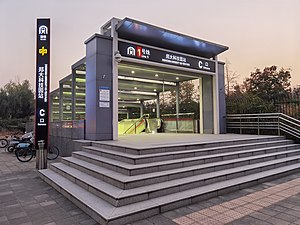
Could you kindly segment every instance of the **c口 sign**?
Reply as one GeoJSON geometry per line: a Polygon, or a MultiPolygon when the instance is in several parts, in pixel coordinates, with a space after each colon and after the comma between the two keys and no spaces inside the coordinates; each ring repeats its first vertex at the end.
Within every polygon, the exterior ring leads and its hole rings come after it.
{"type": "Polygon", "coordinates": [[[50,19],[37,19],[37,32],[36,55],[36,94],[35,117],[35,146],[37,149],[39,140],[44,140],[45,144],[45,148],[47,148],[48,140],[49,113],[49,91],[50,69],[50,19]]]}
{"type": "Polygon", "coordinates": [[[166,64],[171,65],[188,68],[215,73],[215,62],[211,60],[202,59],[194,57],[184,55],[177,53],[170,52],[166,50],[160,50],[130,43],[119,41],[118,45],[119,51],[121,55],[126,57],[139,59],[149,61],[166,64]]]}

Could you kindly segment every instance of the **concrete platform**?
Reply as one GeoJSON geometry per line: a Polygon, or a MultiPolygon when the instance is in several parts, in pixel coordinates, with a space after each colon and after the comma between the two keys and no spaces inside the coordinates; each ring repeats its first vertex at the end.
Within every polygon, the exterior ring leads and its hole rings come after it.
{"type": "Polygon", "coordinates": [[[216,143],[223,142],[227,142],[248,139],[253,139],[251,140],[260,139],[264,139],[269,137],[271,138],[275,136],[260,135],[256,135],[222,134],[217,135],[213,134],[193,134],[171,133],[157,133],[155,134],[150,134],[128,135],[120,135],[118,140],[114,141],[102,141],[98,143],[131,148],[145,149],[153,147],[170,146],[175,146],[173,145],[180,146],[194,144],[216,143]]]}

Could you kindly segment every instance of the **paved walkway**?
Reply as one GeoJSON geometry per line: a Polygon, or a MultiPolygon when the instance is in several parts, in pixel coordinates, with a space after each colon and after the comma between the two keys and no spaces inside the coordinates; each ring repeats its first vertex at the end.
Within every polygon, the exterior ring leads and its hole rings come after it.
{"type": "Polygon", "coordinates": [[[35,169],[36,160],[34,159],[27,163],[20,163],[13,154],[4,151],[4,149],[0,149],[0,225],[93,225],[97,223],[82,211],[54,189],[40,179],[35,169]]]}
{"type": "Polygon", "coordinates": [[[209,200],[171,211],[131,224],[134,225],[177,225],[220,225],[224,224],[233,225],[265,225],[270,224],[283,225],[294,224],[292,225],[300,224],[300,172],[289,176],[255,186],[251,188],[244,189],[237,192],[224,195],[209,200]]]}
{"type": "MultiPolygon", "coordinates": [[[[133,225],[201,225],[216,225],[227,224],[231,225],[272,224],[282,225],[291,224],[295,225],[300,223],[300,172],[286,177],[228,194],[221,196],[199,203],[177,209],[140,221],[130,224],[133,225]]],[[[28,163],[22,163],[18,161],[14,155],[0,149],[0,225],[92,225],[97,223],[87,215],[59,193],[40,179],[35,169],[35,159],[28,163]]]]}

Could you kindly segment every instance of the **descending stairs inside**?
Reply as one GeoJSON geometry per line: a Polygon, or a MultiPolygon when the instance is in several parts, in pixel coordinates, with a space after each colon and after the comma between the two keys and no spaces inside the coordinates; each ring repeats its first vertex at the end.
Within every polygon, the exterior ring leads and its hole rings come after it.
{"type": "Polygon", "coordinates": [[[135,221],[173,209],[181,207],[226,193],[231,192],[295,172],[300,168],[300,146],[282,137],[262,136],[253,136],[253,138],[241,138],[237,140],[227,140],[204,143],[197,143],[147,148],[133,148],[118,146],[101,142],[77,141],[77,145],[82,145],[81,151],[73,152],[72,157],[62,158],[61,162],[51,164],[49,169],[39,171],[41,177],[67,198],[101,224],[124,224],[135,221]]]}

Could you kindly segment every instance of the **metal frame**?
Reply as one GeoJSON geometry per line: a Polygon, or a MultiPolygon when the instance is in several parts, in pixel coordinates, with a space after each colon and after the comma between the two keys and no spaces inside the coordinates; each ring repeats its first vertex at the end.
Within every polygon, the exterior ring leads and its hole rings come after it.
{"type": "Polygon", "coordinates": [[[231,114],[227,115],[227,129],[236,130],[241,134],[246,130],[256,130],[259,136],[264,129],[266,131],[271,130],[276,131],[277,135],[285,134],[290,136],[297,141],[300,141],[300,121],[294,118],[282,113],[263,113],[259,114],[231,114]]]}

